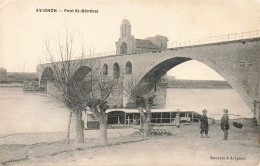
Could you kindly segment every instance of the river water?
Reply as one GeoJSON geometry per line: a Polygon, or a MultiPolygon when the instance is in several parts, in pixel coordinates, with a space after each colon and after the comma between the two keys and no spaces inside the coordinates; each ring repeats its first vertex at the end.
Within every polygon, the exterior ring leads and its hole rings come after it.
{"type": "Polygon", "coordinates": [[[67,122],[69,114],[69,112],[63,104],[58,102],[54,100],[42,93],[23,93],[23,88],[0,88],[0,134],[9,134],[16,133],[33,132],[66,131],[67,122]]]}
{"type": "MultiPolygon", "coordinates": [[[[0,134],[9,134],[31,132],[65,132],[66,130],[69,112],[63,104],[55,100],[43,93],[24,93],[22,88],[4,88],[0,87],[0,134]]],[[[229,109],[229,113],[241,115],[245,117],[252,117],[253,115],[249,109],[239,96],[234,90],[230,89],[177,89],[169,88],[167,91],[167,108],[174,110],[179,109],[180,111],[189,110],[200,112],[205,108],[208,110],[208,115],[218,120],[222,115],[217,116],[212,114],[222,114],[222,109],[225,108],[229,109]]]]}

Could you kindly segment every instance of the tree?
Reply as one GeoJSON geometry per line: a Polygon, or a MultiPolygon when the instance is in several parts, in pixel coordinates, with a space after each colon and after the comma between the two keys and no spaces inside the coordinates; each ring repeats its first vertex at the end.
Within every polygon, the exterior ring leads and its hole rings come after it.
{"type": "Polygon", "coordinates": [[[88,94],[88,100],[86,104],[90,109],[93,114],[99,122],[100,126],[100,144],[105,145],[107,144],[107,122],[106,111],[109,107],[108,100],[112,100],[112,101],[116,100],[119,96],[116,92],[116,88],[119,83],[120,83],[120,79],[114,79],[111,77],[104,75],[100,72],[99,72],[95,74],[94,75],[94,71],[90,71],[92,72],[86,79],[90,88],[89,88],[91,93],[88,93],[88,91],[81,91],[81,93],[88,94]]]}
{"type": "Polygon", "coordinates": [[[136,99],[136,105],[140,114],[141,120],[141,127],[144,131],[144,137],[150,136],[149,135],[151,128],[151,124],[150,126],[151,120],[151,109],[153,102],[154,97],[155,99],[155,95],[153,96],[147,96],[145,97],[141,96],[137,96],[136,99]]]}
{"type": "Polygon", "coordinates": [[[146,93],[137,89],[138,82],[134,78],[130,78],[124,82],[124,87],[125,95],[134,101],[137,108],[140,114],[140,125],[144,132],[143,135],[145,137],[149,136],[149,135],[151,128],[151,110],[155,96],[154,94],[146,93]]]}
{"type": "Polygon", "coordinates": [[[7,73],[7,70],[5,68],[1,67],[0,70],[0,75],[5,75],[6,77],[7,73]]]}
{"type": "MultiPolygon", "coordinates": [[[[73,46],[73,37],[69,38],[66,32],[66,39],[62,43],[60,39],[57,45],[51,45],[49,41],[45,41],[46,54],[47,52],[46,60],[50,63],[42,64],[43,70],[49,70],[50,73],[49,76],[50,81],[54,84],[55,88],[59,91],[60,95],[55,95],[53,96],[63,102],[70,111],[69,118],[68,128],[67,133],[67,143],[71,142],[70,141],[70,130],[71,118],[73,114],[76,116],[76,143],[84,143],[84,136],[82,123],[81,118],[82,120],[82,111],[85,107],[84,103],[86,102],[79,92],[81,91],[81,87],[77,86],[79,81],[75,74],[78,69],[84,65],[83,60],[80,60],[75,63],[74,64],[72,60],[74,51],[73,46]],[[58,58],[57,60],[54,58],[58,58]],[[54,46],[54,51],[53,49],[54,46]]],[[[83,48],[81,54],[84,58],[84,50],[83,48]]]]}
{"type": "Polygon", "coordinates": [[[3,82],[4,83],[8,81],[7,76],[7,70],[5,68],[1,67],[0,70],[0,82],[3,82]]]}
{"type": "Polygon", "coordinates": [[[59,40],[57,48],[53,51],[50,46],[50,42],[45,43],[46,50],[49,63],[42,65],[43,69],[48,70],[46,69],[52,70],[52,72],[50,80],[61,95],[56,95],[54,96],[63,102],[70,111],[69,121],[68,125],[67,136],[68,144],[70,139],[70,127],[72,114],[75,114],[76,118],[76,143],[84,143],[84,137],[82,119],[82,112],[88,106],[98,120],[100,124],[100,132],[101,144],[107,144],[107,121],[105,113],[109,106],[108,107],[107,101],[112,93],[114,88],[118,82],[119,79],[112,79],[108,76],[102,74],[102,72],[94,66],[97,64],[95,59],[83,59],[85,56],[84,46],[81,50],[81,55],[79,59],[73,60],[74,49],[73,48],[73,38],[69,38],[67,33],[64,43],[59,40]],[[59,59],[55,61],[55,57],[59,57],[59,59]]]}

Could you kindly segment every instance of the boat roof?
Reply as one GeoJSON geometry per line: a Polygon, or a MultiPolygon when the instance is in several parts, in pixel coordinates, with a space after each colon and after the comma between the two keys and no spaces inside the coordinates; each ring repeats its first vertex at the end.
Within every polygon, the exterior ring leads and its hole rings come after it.
{"type": "MultiPolygon", "coordinates": [[[[105,112],[107,113],[115,111],[122,111],[126,113],[139,113],[138,109],[134,108],[130,109],[126,108],[122,108],[118,109],[109,109],[105,112]]],[[[164,113],[169,112],[178,112],[177,110],[169,109],[151,109],[151,112],[153,113],[157,113],[166,112],[164,113]]],[[[178,111],[182,113],[194,112],[196,111],[178,111]]]]}

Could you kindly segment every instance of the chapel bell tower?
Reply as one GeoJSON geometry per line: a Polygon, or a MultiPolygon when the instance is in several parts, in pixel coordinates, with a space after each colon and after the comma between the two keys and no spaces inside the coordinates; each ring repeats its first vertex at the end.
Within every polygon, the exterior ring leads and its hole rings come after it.
{"type": "Polygon", "coordinates": [[[124,19],[120,27],[120,37],[118,41],[117,43],[116,41],[116,54],[130,54],[135,52],[135,39],[133,35],[131,35],[131,26],[130,22],[126,19],[124,19]]]}

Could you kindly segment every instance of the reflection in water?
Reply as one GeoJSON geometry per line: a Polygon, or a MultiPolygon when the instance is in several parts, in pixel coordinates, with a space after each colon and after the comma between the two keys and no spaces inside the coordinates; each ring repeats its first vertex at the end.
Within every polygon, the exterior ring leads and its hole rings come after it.
{"type": "MultiPolygon", "coordinates": [[[[69,112],[63,104],[54,100],[42,93],[23,93],[22,88],[0,88],[0,134],[22,133],[27,132],[65,132],[66,130],[69,114],[69,112]]],[[[225,108],[229,109],[229,113],[234,114],[239,114],[244,116],[249,115],[251,118],[253,114],[235,91],[231,89],[220,90],[212,89],[170,89],[167,90],[167,108],[185,110],[196,111],[200,113],[202,109],[206,108],[208,111],[208,115],[216,113],[218,114],[222,114],[222,109],[225,108]]],[[[213,118],[219,119],[220,115],[213,118]]]]}

